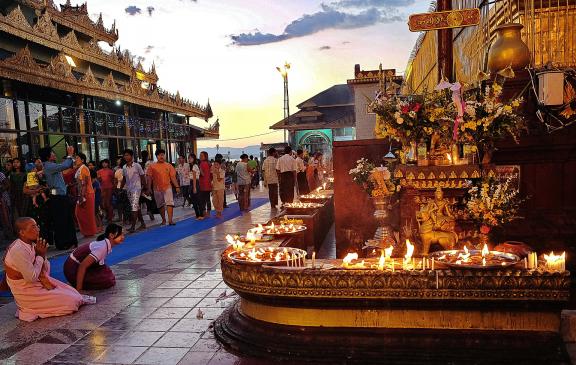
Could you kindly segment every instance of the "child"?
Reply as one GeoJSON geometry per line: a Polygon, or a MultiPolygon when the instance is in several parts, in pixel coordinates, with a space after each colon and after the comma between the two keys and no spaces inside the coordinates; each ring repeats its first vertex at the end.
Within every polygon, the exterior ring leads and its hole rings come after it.
{"type": "Polygon", "coordinates": [[[38,208],[37,200],[37,196],[41,195],[44,201],[48,200],[44,190],[45,186],[40,185],[40,180],[43,176],[43,171],[38,169],[35,164],[29,164],[26,166],[27,176],[26,185],[29,189],[34,190],[40,190],[39,193],[33,195],[32,200],[34,207],[38,208]]]}
{"type": "Polygon", "coordinates": [[[216,218],[221,218],[224,207],[225,180],[225,170],[222,168],[220,159],[216,159],[211,168],[212,180],[212,194],[213,204],[216,211],[216,218]]]}

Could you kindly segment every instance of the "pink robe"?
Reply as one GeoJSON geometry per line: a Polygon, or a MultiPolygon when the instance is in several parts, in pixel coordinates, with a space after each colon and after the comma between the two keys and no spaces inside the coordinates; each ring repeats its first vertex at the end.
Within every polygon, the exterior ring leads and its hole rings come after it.
{"type": "Polygon", "coordinates": [[[38,318],[42,318],[67,315],[76,312],[82,303],[82,297],[80,293],[70,286],[59,281],[53,278],[49,278],[50,282],[56,287],[52,290],[48,290],[43,287],[38,278],[43,269],[48,276],[50,272],[50,266],[49,261],[35,256],[34,248],[30,245],[18,239],[10,247],[5,259],[5,264],[21,273],[23,279],[15,280],[7,277],[7,281],[15,300],[17,307],[16,315],[20,320],[31,322],[38,318]]]}

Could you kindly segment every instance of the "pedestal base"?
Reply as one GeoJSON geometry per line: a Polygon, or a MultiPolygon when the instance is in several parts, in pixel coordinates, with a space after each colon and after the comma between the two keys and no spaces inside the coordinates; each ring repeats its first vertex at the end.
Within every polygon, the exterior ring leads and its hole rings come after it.
{"type": "Polygon", "coordinates": [[[238,302],[222,314],[215,322],[214,327],[216,337],[229,351],[249,357],[264,358],[271,362],[286,361],[292,363],[369,364],[505,364],[568,364],[569,360],[559,334],[551,332],[440,330],[418,329],[346,328],[317,327],[280,325],[253,319],[243,314],[238,302]]]}

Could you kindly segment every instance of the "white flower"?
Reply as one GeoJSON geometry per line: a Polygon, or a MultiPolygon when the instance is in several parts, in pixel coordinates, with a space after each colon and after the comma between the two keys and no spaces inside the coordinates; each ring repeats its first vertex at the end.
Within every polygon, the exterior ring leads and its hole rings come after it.
{"type": "Polygon", "coordinates": [[[469,116],[474,117],[476,116],[476,109],[471,105],[466,105],[465,111],[469,116]]]}

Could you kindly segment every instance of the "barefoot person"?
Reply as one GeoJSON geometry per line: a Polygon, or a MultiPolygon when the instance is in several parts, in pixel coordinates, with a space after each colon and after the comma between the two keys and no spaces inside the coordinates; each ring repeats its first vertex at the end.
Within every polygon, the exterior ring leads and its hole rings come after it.
{"type": "Polygon", "coordinates": [[[83,301],[83,296],[70,286],[50,277],[50,264],[46,258],[47,244],[43,239],[39,239],[39,227],[33,219],[28,217],[17,218],[15,225],[18,237],[7,250],[4,262],[8,285],[14,297],[17,307],[16,315],[22,320],[30,322],[38,318],[42,318],[67,315],[76,312],[83,301]]]}
{"type": "Polygon", "coordinates": [[[64,265],[64,273],[68,281],[71,285],[75,286],[78,291],[85,290],[97,290],[110,288],[115,285],[115,277],[111,269],[105,264],[105,260],[111,252],[113,247],[123,242],[124,238],[121,226],[114,224],[109,224],[106,228],[105,233],[99,236],[96,241],[82,245],[74,250],[67,259],[64,265]]]}
{"type": "Polygon", "coordinates": [[[142,193],[147,193],[147,188],[144,170],[142,168],[140,164],[134,161],[134,152],[130,149],[126,149],[124,152],[124,160],[127,162],[123,168],[123,173],[124,177],[122,183],[122,188],[126,190],[131,210],[131,226],[128,232],[133,233],[135,230],[135,226],[137,219],[140,223],[139,230],[147,228],[144,221],[141,210],[140,199],[142,193]]]}
{"type": "Polygon", "coordinates": [[[165,211],[167,212],[169,225],[176,225],[173,221],[173,215],[174,201],[172,189],[172,183],[178,194],[180,188],[177,181],[175,168],[170,164],[165,161],[165,150],[159,148],[156,152],[157,162],[150,165],[147,170],[147,174],[150,178],[152,185],[157,206],[160,210],[162,221],[161,225],[166,225],[166,220],[165,211]]]}

